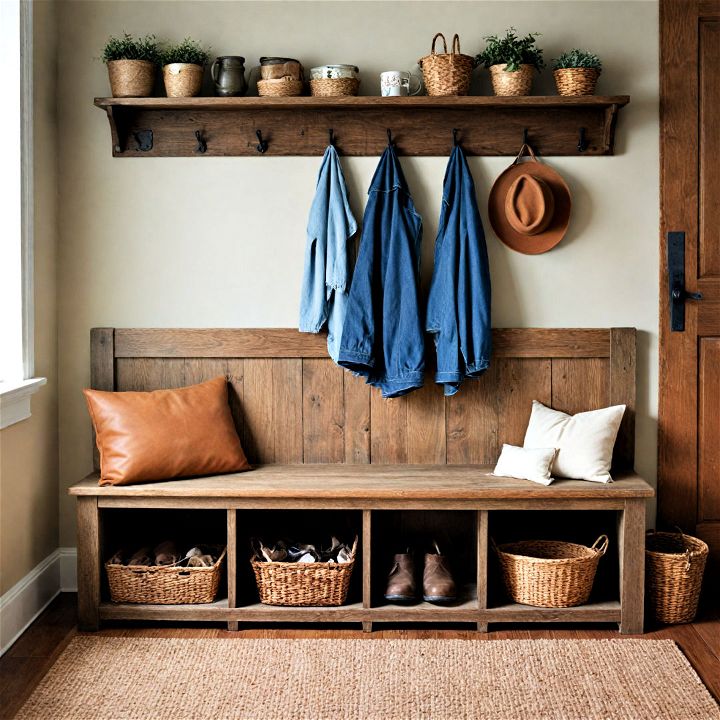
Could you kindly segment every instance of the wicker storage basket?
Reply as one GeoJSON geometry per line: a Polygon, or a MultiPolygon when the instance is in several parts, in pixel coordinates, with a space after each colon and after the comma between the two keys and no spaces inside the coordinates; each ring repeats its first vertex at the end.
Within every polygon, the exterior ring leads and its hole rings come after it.
{"type": "Polygon", "coordinates": [[[298,96],[302,94],[303,84],[302,80],[297,80],[289,78],[262,80],[257,80],[258,96],[272,96],[276,97],[287,96],[298,96]]]}
{"type": "Polygon", "coordinates": [[[468,95],[469,91],[472,72],[475,65],[475,60],[472,56],[461,54],[460,49],[459,37],[456,33],[453,38],[452,51],[448,54],[446,41],[443,33],[437,33],[433,39],[431,47],[431,54],[423,57],[418,61],[423,73],[424,80],[428,96],[445,96],[468,95]],[[438,37],[442,38],[444,49],[444,53],[436,53],[435,48],[438,37]]]}
{"type": "Polygon", "coordinates": [[[491,79],[493,90],[496,96],[524,96],[530,94],[535,69],[532,65],[526,64],[521,64],[519,70],[515,71],[505,71],[505,64],[498,64],[490,66],[491,79]]]}
{"type": "Polygon", "coordinates": [[[359,88],[359,80],[356,78],[324,78],[320,79],[310,79],[311,96],[318,96],[327,97],[334,96],[357,96],[359,88]]]}
{"type": "Polygon", "coordinates": [[[646,581],[648,601],[658,622],[670,624],[692,622],[697,611],[704,571],[709,550],[707,544],[699,539],[686,535],[681,532],[675,533],[649,531],[646,538],[646,581]]]}
{"type": "Polygon", "coordinates": [[[105,567],[110,589],[111,601],[121,603],[135,603],[164,605],[210,603],[214,601],[217,594],[227,549],[218,545],[219,556],[213,567],[143,566],[130,566],[106,563],[105,567]]]}
{"type": "Polygon", "coordinates": [[[496,547],[507,591],[515,602],[533,606],[558,608],[577,606],[586,602],[590,594],[599,560],[606,552],[609,543],[607,535],[601,535],[590,548],[569,542],[532,540],[506,544],[496,547]]]}
{"type": "Polygon", "coordinates": [[[270,605],[289,606],[339,606],[345,602],[356,558],[357,536],[352,549],[352,560],[347,563],[324,563],[268,562],[252,558],[250,562],[254,572],[261,603],[270,605]]]}
{"type": "Polygon", "coordinates": [[[563,68],[554,71],[554,77],[558,94],[562,96],[574,96],[593,95],[595,90],[600,71],[594,68],[563,68]]]}

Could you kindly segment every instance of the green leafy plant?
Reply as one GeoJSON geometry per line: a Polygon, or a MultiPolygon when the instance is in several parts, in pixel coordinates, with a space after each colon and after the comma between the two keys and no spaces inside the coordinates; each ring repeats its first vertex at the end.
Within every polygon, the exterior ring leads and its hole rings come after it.
{"type": "Polygon", "coordinates": [[[165,47],[162,51],[161,56],[162,65],[167,65],[173,63],[181,63],[194,64],[203,66],[209,61],[209,48],[203,48],[200,43],[190,38],[185,38],[182,42],[165,47]]]}
{"type": "Polygon", "coordinates": [[[155,35],[148,35],[136,39],[128,33],[124,33],[120,38],[112,36],[108,40],[102,51],[102,59],[105,63],[117,60],[143,60],[152,62],[157,64],[160,58],[160,54],[157,41],[155,35]]]}
{"type": "Polygon", "coordinates": [[[579,68],[589,68],[601,71],[602,65],[600,58],[596,55],[587,51],[579,49],[573,49],[560,55],[554,62],[554,69],[579,68]]]}
{"type": "Polygon", "coordinates": [[[545,65],[542,55],[544,51],[536,46],[536,39],[541,35],[537,33],[531,33],[522,38],[518,36],[516,28],[512,27],[506,31],[505,36],[491,35],[484,38],[487,43],[485,50],[476,56],[477,62],[488,68],[493,65],[506,64],[505,71],[512,72],[519,70],[521,64],[530,64],[540,72],[545,65]]]}

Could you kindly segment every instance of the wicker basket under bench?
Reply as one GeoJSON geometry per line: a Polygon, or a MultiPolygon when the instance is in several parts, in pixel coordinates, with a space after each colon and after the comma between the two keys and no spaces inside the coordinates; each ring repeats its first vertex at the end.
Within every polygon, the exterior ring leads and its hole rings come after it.
{"type": "Polygon", "coordinates": [[[279,329],[232,330],[132,329],[101,328],[91,334],[92,386],[102,390],[155,389],[161,384],[178,386],[227,372],[240,401],[231,404],[255,469],[251,473],[121,487],[98,487],[96,474],[69,489],[78,501],[78,553],[79,625],[84,629],[96,629],[103,619],[227,622],[232,629],[242,622],[360,622],[366,630],[382,622],[470,622],[482,631],[492,622],[615,622],[625,634],[643,631],[645,508],[653,488],[631,471],[634,459],[635,331],[630,328],[493,330],[492,373],[462,388],[457,398],[443,398],[442,388],[431,386],[407,397],[384,402],[365,384],[341,370],[328,358],[325,337],[279,329]],[[619,523],[608,552],[620,559],[619,598],[566,608],[533,607],[505,601],[488,607],[489,525],[496,510],[613,511],[619,523]],[[221,511],[227,530],[227,590],[213,603],[194,605],[153,605],[110,602],[103,587],[102,562],[117,548],[103,547],[103,515],[112,509],[116,522],[123,511],[140,508],[161,513],[172,509],[221,511]],[[249,540],[242,513],[258,509],[271,519],[275,511],[331,510],[356,523],[346,541],[359,534],[358,555],[348,598],[343,605],[324,607],[279,607],[260,604],[248,560],[249,540]],[[561,480],[548,487],[490,475],[499,443],[521,444],[533,398],[572,412],[586,408],[588,396],[605,405],[625,403],[628,407],[617,441],[612,485],[561,480]],[[420,510],[431,521],[439,509],[446,528],[468,527],[461,548],[468,553],[473,582],[458,602],[446,607],[423,603],[407,606],[390,605],[382,600],[390,541],[384,523],[390,514],[420,510]]]}

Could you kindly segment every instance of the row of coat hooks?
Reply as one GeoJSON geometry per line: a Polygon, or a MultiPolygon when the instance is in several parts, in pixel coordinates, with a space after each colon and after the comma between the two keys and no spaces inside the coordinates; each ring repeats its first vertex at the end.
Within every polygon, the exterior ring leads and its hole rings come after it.
{"type": "MultiPolygon", "coordinates": [[[[207,151],[207,140],[202,130],[199,129],[194,132],[197,143],[196,152],[203,154],[207,151]]],[[[580,152],[584,152],[588,149],[589,145],[586,138],[586,128],[579,128],[577,150],[580,152]]],[[[263,138],[261,130],[257,128],[256,135],[258,142],[256,149],[260,154],[264,154],[269,148],[269,141],[263,138]]],[[[333,128],[328,128],[328,141],[331,146],[335,147],[336,141],[333,128]]],[[[452,132],[453,146],[455,147],[459,144],[458,137],[459,130],[453,127],[452,132]]],[[[529,133],[527,128],[523,129],[522,145],[529,145],[529,133]]],[[[388,146],[393,146],[392,131],[387,129],[388,146]]],[[[138,149],[144,149],[139,146],[138,149]]]]}

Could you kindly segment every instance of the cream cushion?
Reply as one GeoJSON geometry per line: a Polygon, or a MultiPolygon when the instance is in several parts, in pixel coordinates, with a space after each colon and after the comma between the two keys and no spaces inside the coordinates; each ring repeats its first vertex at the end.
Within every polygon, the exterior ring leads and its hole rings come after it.
{"type": "Polygon", "coordinates": [[[546,486],[551,484],[553,480],[550,470],[556,454],[556,448],[525,448],[504,444],[493,474],[497,476],[510,477],[529,480],[546,486]]]}
{"type": "Polygon", "coordinates": [[[549,408],[537,401],[533,401],[531,415],[524,441],[524,448],[553,447],[558,449],[551,470],[554,476],[607,483],[612,481],[609,471],[611,466],[614,445],[626,405],[620,405],[571,415],[549,408]]]}

